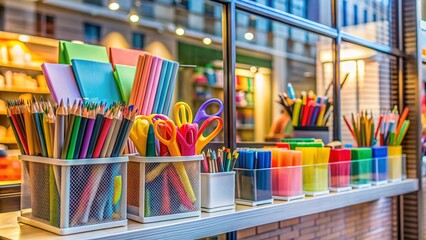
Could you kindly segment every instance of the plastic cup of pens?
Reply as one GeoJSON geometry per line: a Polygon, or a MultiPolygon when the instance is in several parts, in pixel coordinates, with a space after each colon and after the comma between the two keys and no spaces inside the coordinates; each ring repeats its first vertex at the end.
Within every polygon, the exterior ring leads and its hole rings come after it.
{"type": "Polygon", "coordinates": [[[389,176],[389,182],[393,183],[394,182],[398,182],[406,178],[405,169],[405,156],[402,152],[402,146],[388,146],[388,156],[389,176]]]}
{"type": "Polygon", "coordinates": [[[19,221],[60,235],[64,235],[127,225],[126,208],[127,157],[67,160],[21,155],[22,167],[21,200],[21,216],[17,217],[19,221]]]}
{"type": "Polygon", "coordinates": [[[237,152],[232,153],[229,149],[219,149],[217,153],[209,149],[202,162],[201,185],[201,210],[204,212],[215,212],[235,209],[235,173],[232,169],[234,165],[237,152]]]}
{"type": "Polygon", "coordinates": [[[388,147],[386,146],[378,146],[376,147],[372,147],[372,184],[375,185],[382,185],[387,183],[388,181],[388,147]]]}
{"type": "Polygon", "coordinates": [[[272,191],[272,181],[271,158],[271,152],[262,150],[239,150],[239,156],[234,169],[236,173],[236,203],[242,205],[255,206],[263,204],[268,204],[273,202],[272,191]]]}
{"type": "Polygon", "coordinates": [[[146,223],[191,217],[201,216],[200,203],[200,188],[201,184],[200,179],[200,162],[203,158],[201,154],[194,156],[164,157],[151,157],[129,156],[128,177],[128,195],[127,202],[128,218],[139,222],[146,223]]]}
{"type": "Polygon", "coordinates": [[[372,170],[373,162],[372,153],[372,149],[367,147],[363,148],[351,148],[351,186],[354,188],[364,188],[371,187],[372,183],[372,170]]]}
{"type": "Polygon", "coordinates": [[[324,195],[329,193],[329,162],[330,148],[318,147],[296,147],[296,150],[300,150],[302,153],[303,177],[303,190],[306,195],[313,196],[317,196],[324,195]]]}
{"type": "Polygon", "coordinates": [[[330,191],[336,192],[340,192],[347,191],[352,189],[350,181],[351,157],[351,153],[350,149],[330,149],[329,176],[329,187],[330,191]]]}

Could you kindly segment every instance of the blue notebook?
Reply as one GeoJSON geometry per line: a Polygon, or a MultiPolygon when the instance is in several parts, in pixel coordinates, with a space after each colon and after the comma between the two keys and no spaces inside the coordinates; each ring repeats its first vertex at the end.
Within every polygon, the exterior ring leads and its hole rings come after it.
{"type": "Polygon", "coordinates": [[[98,102],[102,101],[110,104],[116,101],[122,101],[119,89],[114,78],[113,69],[110,63],[97,62],[77,59],[71,60],[74,73],[81,94],[84,99],[93,101],[98,102]]]}
{"type": "Polygon", "coordinates": [[[156,94],[155,92],[155,97],[154,104],[152,112],[155,113],[161,113],[161,107],[164,103],[164,97],[165,93],[162,95],[163,90],[168,90],[165,88],[165,84],[166,78],[169,74],[169,72],[171,73],[170,69],[171,63],[170,61],[163,59],[163,62],[160,76],[158,84],[156,94]]]}
{"type": "Polygon", "coordinates": [[[172,98],[175,88],[176,81],[179,65],[180,64],[176,62],[172,62],[173,67],[172,72],[170,79],[166,79],[167,92],[165,97],[165,101],[162,112],[163,114],[168,115],[170,110],[172,98]]]}

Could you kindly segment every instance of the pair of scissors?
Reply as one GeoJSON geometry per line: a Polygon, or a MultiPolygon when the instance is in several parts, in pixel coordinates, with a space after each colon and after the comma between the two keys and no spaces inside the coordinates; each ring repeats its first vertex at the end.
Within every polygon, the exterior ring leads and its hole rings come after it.
{"type": "Polygon", "coordinates": [[[173,156],[181,156],[181,152],[180,152],[177,140],[177,128],[173,121],[171,120],[164,120],[160,119],[154,122],[154,133],[158,140],[165,145],[166,145],[169,150],[170,155],[173,156]]]}
{"type": "Polygon", "coordinates": [[[210,117],[217,116],[217,117],[221,115],[223,111],[223,104],[220,100],[216,98],[212,98],[204,102],[196,113],[194,118],[192,111],[190,107],[187,103],[183,102],[177,102],[174,107],[174,113],[176,124],[180,127],[184,124],[190,123],[194,123],[199,124],[210,117]],[[206,109],[212,104],[216,104],[219,106],[219,110],[216,112],[212,114],[207,114],[206,109]]]}
{"type": "Polygon", "coordinates": [[[134,144],[140,156],[146,156],[146,151],[148,135],[149,127],[151,123],[151,121],[147,116],[139,115],[141,116],[137,116],[130,132],[130,138],[134,144]]]}
{"type": "Polygon", "coordinates": [[[223,127],[224,123],[223,124],[223,119],[217,116],[211,116],[204,121],[200,128],[198,132],[196,144],[196,154],[201,154],[202,149],[219,134],[223,127]],[[209,126],[215,122],[216,121],[217,121],[217,125],[216,126],[212,132],[206,136],[204,136],[204,132],[209,126]]]}
{"type": "Polygon", "coordinates": [[[192,124],[188,123],[183,125],[177,129],[177,138],[182,156],[190,156],[195,155],[196,148],[195,147],[198,137],[198,124],[192,124]]]}

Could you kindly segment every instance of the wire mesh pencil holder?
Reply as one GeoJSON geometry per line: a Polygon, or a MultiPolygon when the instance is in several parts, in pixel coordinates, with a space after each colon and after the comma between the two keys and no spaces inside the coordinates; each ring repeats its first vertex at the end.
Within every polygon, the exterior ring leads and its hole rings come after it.
{"type": "Polygon", "coordinates": [[[236,203],[242,205],[255,206],[263,204],[268,204],[273,203],[272,188],[272,171],[270,168],[264,169],[253,169],[233,168],[236,172],[236,203]]]}
{"type": "Polygon", "coordinates": [[[21,216],[18,217],[18,221],[27,224],[61,235],[65,235],[114,227],[127,226],[126,205],[127,197],[126,190],[128,157],[66,160],[23,155],[19,157],[22,162],[21,199],[21,216]]]}
{"type": "Polygon", "coordinates": [[[273,197],[274,199],[283,200],[289,201],[302,198],[306,197],[303,191],[303,180],[302,176],[303,168],[300,164],[299,166],[290,166],[273,168],[271,169],[272,173],[272,185],[273,197]]]}
{"type": "Polygon", "coordinates": [[[201,210],[204,212],[215,212],[235,209],[235,171],[229,172],[207,173],[201,173],[201,210]]]}
{"type": "Polygon", "coordinates": [[[201,215],[200,196],[201,193],[200,162],[203,158],[202,154],[194,156],[170,157],[151,157],[129,156],[128,175],[128,195],[127,202],[128,218],[139,222],[146,223],[191,217],[196,217],[201,215]]]}

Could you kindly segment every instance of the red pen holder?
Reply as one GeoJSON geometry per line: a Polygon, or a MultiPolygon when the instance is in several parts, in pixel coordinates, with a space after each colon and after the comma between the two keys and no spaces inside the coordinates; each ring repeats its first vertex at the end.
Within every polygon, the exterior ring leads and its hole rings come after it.
{"type": "Polygon", "coordinates": [[[127,211],[128,218],[135,221],[146,223],[191,217],[196,217],[201,215],[201,191],[200,162],[203,158],[201,154],[194,156],[170,157],[151,157],[129,156],[128,172],[127,211]]]}
{"type": "Polygon", "coordinates": [[[275,199],[288,201],[296,199],[304,198],[303,189],[303,179],[302,175],[303,171],[303,166],[289,166],[287,167],[280,167],[272,169],[272,178],[273,198],[275,199]]]}
{"type": "Polygon", "coordinates": [[[330,149],[329,173],[329,190],[335,192],[339,192],[351,190],[350,176],[351,176],[351,149],[330,149]]]}

